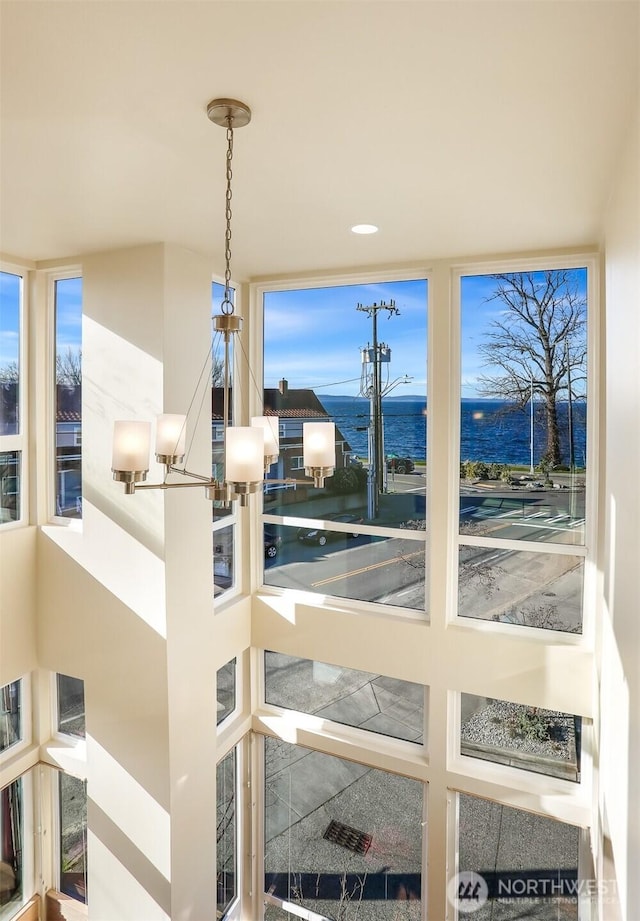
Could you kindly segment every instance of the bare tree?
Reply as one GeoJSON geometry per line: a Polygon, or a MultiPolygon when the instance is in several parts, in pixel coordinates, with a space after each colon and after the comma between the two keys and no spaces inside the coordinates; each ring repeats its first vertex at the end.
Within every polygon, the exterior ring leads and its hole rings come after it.
{"type": "Polygon", "coordinates": [[[64,384],[72,386],[80,386],[82,382],[82,353],[81,349],[74,350],[69,346],[65,353],[59,353],[56,357],[56,382],[59,384],[64,384]]]}
{"type": "Polygon", "coordinates": [[[577,283],[576,272],[572,270],[549,270],[540,272],[497,274],[493,276],[497,284],[495,292],[488,300],[498,301],[504,308],[499,319],[492,321],[479,350],[490,372],[478,378],[482,395],[500,397],[523,409],[536,394],[543,402],[546,418],[547,442],[544,458],[552,467],[562,463],[560,444],[557,403],[562,394],[575,399],[585,379],[586,357],[586,300],[577,283]]]}
{"type": "Polygon", "coordinates": [[[215,353],[212,356],[212,370],[211,379],[212,387],[221,387],[224,382],[224,366],[223,359],[215,353]]]}
{"type": "Polygon", "coordinates": [[[19,382],[19,367],[17,361],[11,361],[0,368],[0,383],[10,383],[19,382]]]}

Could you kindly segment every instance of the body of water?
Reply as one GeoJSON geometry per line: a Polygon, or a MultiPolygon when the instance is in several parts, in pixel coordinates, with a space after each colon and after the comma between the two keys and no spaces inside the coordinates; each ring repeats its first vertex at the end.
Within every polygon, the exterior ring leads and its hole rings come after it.
{"type": "MultiPolygon", "coordinates": [[[[466,399],[461,401],[461,459],[522,465],[528,465],[530,461],[530,409],[513,409],[511,404],[497,400],[478,400],[466,399]]],[[[383,400],[383,412],[386,453],[394,453],[422,461],[426,459],[427,419],[426,401],[422,400],[383,400]]],[[[370,415],[369,401],[358,397],[323,397],[319,399],[350,445],[353,452],[361,457],[367,457],[367,430],[370,415]]],[[[572,407],[573,425],[574,463],[579,467],[586,466],[586,403],[577,400],[572,407]]],[[[536,403],[534,409],[534,463],[538,463],[546,448],[547,437],[545,412],[542,403],[536,403]]],[[[558,403],[558,415],[563,463],[569,464],[569,440],[568,403],[558,403]]]]}

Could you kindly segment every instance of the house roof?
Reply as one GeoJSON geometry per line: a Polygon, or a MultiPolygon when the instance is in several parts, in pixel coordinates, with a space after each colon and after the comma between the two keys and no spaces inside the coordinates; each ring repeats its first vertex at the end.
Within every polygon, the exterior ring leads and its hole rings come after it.
{"type": "MultiPolygon", "coordinates": [[[[293,419],[326,419],[328,415],[314,391],[309,389],[287,389],[284,395],[278,388],[265,388],[264,393],[264,414],[293,419]]],[[[217,421],[222,419],[222,398],[223,389],[215,386],[212,390],[212,418],[217,421]]]]}

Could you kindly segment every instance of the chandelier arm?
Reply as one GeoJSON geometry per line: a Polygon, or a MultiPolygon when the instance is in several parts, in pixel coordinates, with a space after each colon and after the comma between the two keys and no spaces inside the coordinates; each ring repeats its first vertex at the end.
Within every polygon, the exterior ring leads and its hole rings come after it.
{"type": "Polygon", "coordinates": [[[203,478],[204,482],[187,482],[171,483],[164,481],[161,483],[152,483],[132,484],[133,486],[132,492],[142,489],[159,489],[163,490],[170,489],[195,487],[202,488],[206,488],[207,485],[211,485],[210,481],[203,478]]]}
{"type": "Polygon", "coordinates": [[[180,468],[174,465],[168,465],[167,473],[174,473],[195,479],[204,484],[209,484],[215,482],[214,478],[196,473],[188,470],[184,467],[180,468]]]}

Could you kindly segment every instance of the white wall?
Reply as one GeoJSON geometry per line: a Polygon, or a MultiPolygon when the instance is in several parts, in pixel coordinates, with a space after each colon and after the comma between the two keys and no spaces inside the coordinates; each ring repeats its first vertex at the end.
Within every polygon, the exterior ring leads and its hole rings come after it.
{"type": "MultiPolygon", "coordinates": [[[[602,823],[609,836],[624,918],[635,921],[640,910],[640,557],[640,325],[640,118],[636,112],[608,208],[605,231],[606,281],[606,475],[603,507],[606,517],[602,626],[600,806],[602,823]]],[[[600,870],[605,879],[611,874],[611,866],[604,861],[600,870]]]]}
{"type": "Polygon", "coordinates": [[[33,670],[36,666],[35,621],[36,579],[36,528],[28,527],[0,531],[0,685],[4,685],[33,670]]]}

